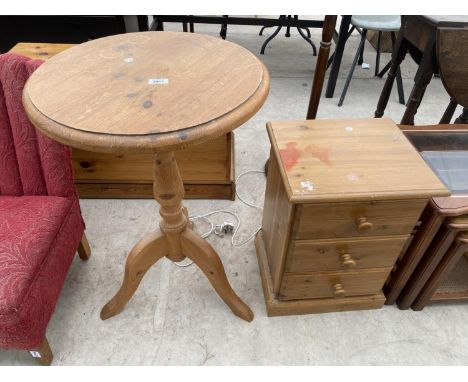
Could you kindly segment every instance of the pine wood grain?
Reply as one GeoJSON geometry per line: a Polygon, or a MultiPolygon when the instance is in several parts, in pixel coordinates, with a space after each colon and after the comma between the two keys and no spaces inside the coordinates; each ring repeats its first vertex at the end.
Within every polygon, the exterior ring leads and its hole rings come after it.
{"type": "Polygon", "coordinates": [[[64,44],[36,43],[20,42],[13,47],[9,52],[19,54],[34,59],[48,60],[57,54],[71,47],[75,46],[75,44],[64,44]]]}
{"type": "Polygon", "coordinates": [[[263,63],[247,50],[235,44],[210,36],[177,32],[140,32],[110,36],[81,44],[66,50],[47,61],[36,70],[27,82],[23,95],[23,104],[32,122],[48,136],[71,146],[91,151],[117,153],[147,153],[180,149],[218,137],[232,130],[246,121],[260,108],[267,96],[269,87],[269,75],[263,63]],[[45,94],[44,89],[54,89],[45,94]],[[154,84],[154,80],[164,82],[154,84]]]}
{"type": "Polygon", "coordinates": [[[318,313],[337,312],[354,310],[375,309],[381,308],[384,304],[385,298],[381,292],[374,295],[364,296],[347,297],[338,299],[332,298],[282,301],[277,298],[277,294],[273,290],[271,275],[268,265],[263,237],[263,232],[260,230],[256,236],[255,243],[263,289],[266,308],[268,316],[275,316],[294,315],[318,313]]]}
{"type": "Polygon", "coordinates": [[[38,68],[28,80],[23,93],[23,104],[28,116],[37,128],[53,139],[79,149],[115,154],[154,153],[153,194],[160,207],[159,229],[142,239],[133,249],[127,259],[123,283],[115,295],[101,310],[101,319],[108,319],[121,311],[135,292],[144,274],[159,258],[166,257],[175,263],[189,257],[200,267],[218,294],[235,314],[246,321],[253,320],[253,313],[231,288],[219,256],[209,244],[192,230],[187,209],[183,206],[184,186],[174,151],[219,137],[233,130],[251,117],[260,109],[268,94],[269,78],[266,68],[254,55],[238,45],[207,36],[172,32],[144,32],[111,36],[85,43],[58,54],[38,68]]]}
{"type": "Polygon", "coordinates": [[[267,128],[272,146],[269,164],[262,231],[257,234],[256,247],[268,314],[276,315],[309,313],[378,308],[384,304],[382,288],[403,248],[406,248],[420,216],[432,195],[449,195],[445,188],[394,123],[389,120],[345,120],[281,121],[267,123],[267,128]]]}
{"type": "Polygon", "coordinates": [[[267,184],[265,194],[264,211],[262,224],[263,230],[263,236],[265,243],[269,267],[272,273],[273,287],[274,292],[278,292],[280,287],[287,253],[289,244],[290,228],[293,220],[294,208],[288,201],[287,195],[279,173],[278,164],[275,157],[270,155],[267,184]]]}
{"type": "Polygon", "coordinates": [[[379,293],[391,269],[389,268],[379,268],[375,269],[370,269],[353,271],[296,273],[284,273],[280,294],[277,299],[284,300],[332,298],[336,298],[353,296],[372,295],[379,293]],[[339,296],[335,296],[335,289],[338,284],[344,293],[339,296]]]}
{"type": "Polygon", "coordinates": [[[280,169],[283,180],[286,185],[289,199],[294,203],[335,201],[348,201],[364,199],[373,199],[377,200],[426,198],[434,196],[448,196],[449,192],[420,156],[394,122],[389,119],[353,119],[297,121],[274,121],[268,123],[267,128],[275,155],[282,159],[280,169]]]}
{"type": "MultiPolygon", "coordinates": [[[[72,164],[80,198],[152,198],[152,179],[153,159],[151,154],[139,154],[117,155],[92,152],[75,148],[72,152],[72,164]]],[[[194,198],[228,199],[233,200],[235,192],[234,175],[234,133],[229,133],[223,136],[183,150],[176,152],[176,156],[184,183],[186,197],[194,198]]],[[[35,59],[47,60],[59,53],[76,45],[73,44],[26,43],[18,43],[9,52],[20,54],[35,59]]]]}
{"type": "MultiPolygon", "coordinates": [[[[149,199],[153,197],[153,183],[77,183],[76,186],[80,198],[101,199],[149,199]]],[[[235,200],[235,186],[233,182],[229,184],[194,184],[184,183],[185,199],[220,199],[235,200]]]]}
{"type": "Polygon", "coordinates": [[[423,209],[427,203],[428,199],[418,199],[414,200],[386,201],[367,201],[348,203],[334,203],[306,204],[302,206],[297,216],[299,222],[295,234],[296,239],[316,239],[336,237],[360,237],[388,235],[405,235],[410,233],[417,222],[423,209]],[[359,218],[365,218],[368,223],[372,224],[372,227],[366,230],[359,230],[359,218]]]}
{"type": "Polygon", "coordinates": [[[306,240],[294,241],[291,250],[286,268],[286,272],[310,272],[327,271],[348,270],[368,268],[392,267],[396,259],[400,253],[409,236],[408,235],[383,237],[315,240],[306,240]]]}
{"type": "MultiPolygon", "coordinates": [[[[86,183],[152,183],[153,159],[153,154],[117,154],[95,153],[84,150],[73,149],[72,162],[76,181],[86,183]]],[[[214,184],[226,184],[230,183],[229,171],[230,167],[229,161],[231,146],[229,141],[230,137],[224,135],[220,137],[186,149],[176,152],[176,158],[179,165],[182,177],[185,183],[200,182],[214,184]]]]}

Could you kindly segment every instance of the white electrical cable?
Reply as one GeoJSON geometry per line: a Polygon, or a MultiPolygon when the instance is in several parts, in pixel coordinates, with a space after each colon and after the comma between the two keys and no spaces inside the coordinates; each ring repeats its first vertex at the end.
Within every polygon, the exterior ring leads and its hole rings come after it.
{"type": "MultiPolygon", "coordinates": [[[[241,242],[235,243],[234,239],[241,225],[241,221],[240,217],[236,214],[234,212],[222,209],[220,209],[200,215],[189,216],[189,220],[193,222],[194,220],[203,219],[209,222],[211,226],[210,230],[200,235],[202,238],[206,238],[213,233],[221,237],[225,236],[219,230],[222,229],[222,225],[215,226],[208,217],[216,214],[223,213],[228,214],[234,217],[237,221],[233,234],[231,238],[231,246],[240,246],[244,245],[252,239],[260,230],[261,226],[256,229],[248,238],[241,242]]],[[[240,195],[238,191],[238,187],[236,187],[236,195],[241,202],[250,207],[258,209],[262,212],[263,208],[252,203],[248,202],[240,195]]],[[[236,186],[240,178],[248,174],[257,173],[263,174],[266,172],[259,170],[251,170],[241,173],[236,179],[236,186]]],[[[187,267],[193,264],[193,260],[188,263],[173,263],[177,266],[182,267],[187,267]]]]}
{"type": "MultiPolygon", "coordinates": [[[[244,200],[240,195],[238,192],[238,187],[236,187],[236,195],[239,199],[241,201],[245,204],[251,207],[263,210],[263,208],[259,206],[257,206],[244,200]]],[[[236,178],[236,185],[237,185],[239,180],[241,177],[250,173],[258,173],[265,174],[265,172],[261,170],[250,170],[242,173],[236,178]]]]}

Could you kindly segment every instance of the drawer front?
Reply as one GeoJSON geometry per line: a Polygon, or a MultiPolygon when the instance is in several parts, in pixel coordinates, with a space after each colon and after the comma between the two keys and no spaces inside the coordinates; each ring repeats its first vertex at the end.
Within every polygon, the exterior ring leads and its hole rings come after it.
{"type": "Polygon", "coordinates": [[[407,235],[412,232],[424,207],[427,203],[427,199],[418,199],[403,201],[382,201],[347,203],[330,203],[307,205],[301,205],[297,225],[293,233],[296,239],[310,240],[314,239],[360,237],[372,236],[407,235]]]}
{"type": "Polygon", "coordinates": [[[313,272],[330,271],[349,270],[367,268],[373,268],[392,267],[409,236],[409,234],[404,236],[381,237],[371,238],[358,238],[343,240],[332,239],[311,241],[294,241],[287,263],[287,272],[313,272]]]}
{"type": "Polygon", "coordinates": [[[278,298],[281,300],[292,300],[322,298],[341,298],[353,296],[368,295],[373,295],[379,293],[391,269],[392,268],[381,268],[379,269],[370,269],[358,271],[343,272],[303,273],[285,273],[283,279],[280,292],[278,298]]]}

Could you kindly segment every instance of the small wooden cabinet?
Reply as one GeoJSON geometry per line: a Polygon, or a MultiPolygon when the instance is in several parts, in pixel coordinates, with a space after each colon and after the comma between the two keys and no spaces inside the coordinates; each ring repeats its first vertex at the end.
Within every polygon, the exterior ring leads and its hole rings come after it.
{"type": "MultiPolygon", "coordinates": [[[[153,198],[153,156],[149,154],[116,155],[92,152],[78,149],[72,149],[72,163],[77,190],[80,198],[153,198]]],[[[234,200],[235,196],[234,133],[230,132],[219,137],[176,152],[176,157],[183,181],[186,199],[227,199],[234,200]]],[[[25,43],[18,43],[9,51],[35,59],[47,60],[67,49],[71,48],[75,44],[25,43]]]]}
{"type": "MultiPolygon", "coordinates": [[[[80,198],[153,198],[153,156],[149,154],[139,154],[117,155],[92,152],[76,149],[72,150],[72,164],[75,178],[75,182],[80,198]]],[[[235,195],[234,180],[234,133],[231,132],[209,141],[180,150],[175,153],[182,179],[184,183],[185,197],[191,199],[207,198],[212,199],[229,199],[234,200],[235,195]]]]}
{"type": "Polygon", "coordinates": [[[267,128],[272,147],[270,157],[262,227],[255,239],[268,316],[379,308],[385,303],[382,288],[395,262],[406,243],[430,197],[448,195],[448,191],[393,122],[388,119],[351,119],[345,120],[281,121],[268,123],[267,128]]]}

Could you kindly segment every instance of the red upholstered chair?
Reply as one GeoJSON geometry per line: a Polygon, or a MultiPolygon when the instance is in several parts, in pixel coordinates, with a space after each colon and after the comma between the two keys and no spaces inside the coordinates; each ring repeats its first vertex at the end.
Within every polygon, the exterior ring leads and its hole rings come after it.
{"type": "MultiPolygon", "coordinates": [[[[22,90],[29,76],[43,62],[12,54],[0,55],[0,348],[28,350],[44,364],[50,364],[52,356],[45,334],[47,325],[53,313],[71,262],[77,249],[81,258],[86,261],[90,253],[84,232],[84,225],[74,184],[70,158],[70,149],[44,136],[29,122],[22,105],[22,90]]],[[[44,92],[55,91],[44,88],[44,92]]]]}

